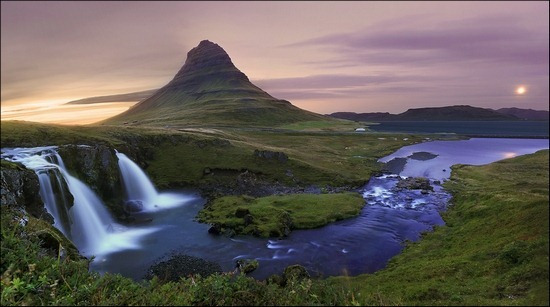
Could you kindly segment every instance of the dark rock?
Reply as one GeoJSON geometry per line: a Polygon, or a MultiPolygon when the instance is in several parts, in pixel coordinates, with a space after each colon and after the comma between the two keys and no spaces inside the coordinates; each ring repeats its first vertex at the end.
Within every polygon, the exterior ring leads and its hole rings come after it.
{"type": "Polygon", "coordinates": [[[246,208],[238,207],[235,212],[235,216],[239,218],[241,218],[245,217],[245,216],[250,214],[250,211],[246,208]]]}
{"type": "Polygon", "coordinates": [[[433,187],[431,186],[429,181],[427,178],[419,177],[408,177],[410,178],[402,179],[397,183],[396,187],[400,189],[410,189],[408,190],[417,189],[429,191],[433,191],[433,187]]]}
{"type": "Polygon", "coordinates": [[[236,261],[236,267],[243,273],[247,274],[257,269],[259,265],[259,262],[255,259],[240,259],[236,261]]]}
{"type": "Polygon", "coordinates": [[[254,152],[254,156],[257,157],[264,159],[271,160],[276,160],[282,163],[284,163],[288,161],[288,156],[283,152],[278,152],[263,150],[255,150],[254,152]]]}
{"type": "Polygon", "coordinates": [[[169,260],[160,262],[150,267],[146,277],[148,280],[156,276],[162,281],[167,282],[171,281],[176,282],[181,278],[197,275],[204,277],[214,274],[223,272],[220,265],[214,262],[208,261],[201,258],[185,255],[175,255],[169,260]]]}
{"type": "Polygon", "coordinates": [[[129,200],[123,203],[125,204],[123,205],[124,209],[127,213],[134,213],[142,211],[144,206],[142,201],[138,200],[129,200]]]}
{"type": "Polygon", "coordinates": [[[270,237],[285,237],[289,236],[293,226],[292,219],[289,212],[283,211],[279,214],[278,229],[274,230],[272,230],[269,234],[270,237]]]}
{"type": "Polygon", "coordinates": [[[407,158],[395,158],[385,163],[383,167],[383,171],[385,171],[389,172],[393,174],[398,174],[402,172],[407,162],[407,158]]]}
{"type": "Polygon", "coordinates": [[[439,155],[427,152],[416,152],[411,155],[408,156],[408,158],[412,158],[411,159],[424,161],[436,158],[439,155]]]}
{"type": "Polygon", "coordinates": [[[63,158],[64,163],[69,172],[88,185],[107,205],[114,204],[108,208],[114,212],[116,216],[124,215],[123,208],[118,205],[123,197],[121,187],[122,185],[118,162],[114,149],[104,145],[96,144],[92,146],[80,145],[68,145],[58,147],[58,154],[63,158]]]}
{"type": "Polygon", "coordinates": [[[254,221],[254,217],[250,214],[246,214],[248,215],[245,215],[243,219],[244,219],[245,226],[251,225],[254,221]]]}
{"type": "Polygon", "coordinates": [[[0,172],[1,176],[1,205],[4,205],[17,207],[35,217],[46,221],[51,224],[53,224],[53,217],[48,213],[40,196],[40,186],[38,177],[34,171],[27,168],[20,164],[8,162],[3,162],[0,172]]]}
{"type": "Polygon", "coordinates": [[[222,231],[221,228],[221,226],[217,224],[213,224],[208,230],[208,233],[211,234],[216,235],[220,235],[222,231]]]}

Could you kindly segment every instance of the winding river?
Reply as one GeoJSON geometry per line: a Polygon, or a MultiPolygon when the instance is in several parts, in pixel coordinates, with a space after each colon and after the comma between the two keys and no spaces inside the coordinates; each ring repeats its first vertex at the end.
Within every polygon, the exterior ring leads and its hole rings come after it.
{"type": "MultiPolygon", "coordinates": [[[[149,190],[157,194],[142,196],[155,202],[157,206],[146,208],[144,215],[149,219],[141,224],[119,225],[111,221],[109,225],[94,227],[108,227],[99,245],[98,252],[88,251],[96,256],[90,266],[93,271],[119,273],[137,280],[141,279],[150,265],[178,253],[190,255],[219,263],[225,271],[233,271],[237,259],[258,259],[260,267],[249,275],[262,279],[274,274],[280,274],[285,267],[292,264],[302,264],[313,276],[354,275],[374,272],[385,267],[389,259],[399,253],[407,240],[414,241],[419,239],[422,233],[444,223],[439,213],[445,209],[451,197],[439,184],[450,177],[450,166],[457,163],[480,165],[549,148],[549,139],[531,139],[476,138],[458,141],[433,141],[407,146],[380,160],[391,165],[394,173],[372,178],[361,190],[366,203],[359,216],[327,225],[319,229],[293,231],[288,238],[280,239],[263,239],[239,236],[231,238],[208,234],[208,225],[196,222],[194,218],[205,202],[195,191],[169,191],[157,192],[140,169],[122,154],[118,154],[124,181],[128,189],[129,178],[143,178],[133,185],[146,184],[149,190]],[[397,184],[408,176],[428,178],[434,191],[401,189],[397,184]],[[132,244],[123,244],[124,238],[130,238],[132,244]]],[[[55,147],[46,147],[41,150],[21,149],[3,149],[2,158],[23,163],[38,173],[44,168],[55,168],[64,173],[61,159],[44,159],[49,155],[56,155],[55,147]]],[[[71,183],[80,189],[80,185],[71,183]]]]}

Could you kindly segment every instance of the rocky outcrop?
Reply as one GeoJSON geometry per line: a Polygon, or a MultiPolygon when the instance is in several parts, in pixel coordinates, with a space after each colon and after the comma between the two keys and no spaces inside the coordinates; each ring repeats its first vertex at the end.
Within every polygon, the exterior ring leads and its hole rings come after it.
{"type": "Polygon", "coordinates": [[[245,274],[247,274],[255,270],[259,267],[259,263],[258,260],[254,259],[240,259],[236,261],[236,265],[237,269],[241,272],[245,274]]]}
{"type": "Polygon", "coordinates": [[[187,277],[196,275],[200,275],[203,277],[222,272],[222,269],[220,265],[214,262],[208,261],[201,258],[185,255],[174,255],[169,260],[160,262],[150,267],[145,277],[146,279],[151,279],[156,275],[162,282],[170,282],[168,281],[178,282],[183,277],[187,277]]]}
{"type": "Polygon", "coordinates": [[[121,178],[116,155],[114,149],[104,145],[97,144],[92,146],[84,145],[67,145],[58,147],[58,152],[62,158],[66,167],[70,173],[88,185],[108,205],[115,215],[119,215],[123,213],[123,209],[120,205],[123,196],[122,191],[121,178]]]}
{"type": "Polygon", "coordinates": [[[433,191],[433,187],[430,184],[430,183],[429,179],[422,177],[409,177],[404,179],[400,179],[396,186],[399,189],[405,189],[414,190],[419,189],[423,191],[433,191]]]}
{"type": "Polygon", "coordinates": [[[82,259],[73,243],[69,240],[57,229],[53,226],[54,220],[52,216],[46,210],[40,194],[40,185],[38,177],[34,171],[26,168],[22,165],[2,160],[2,167],[0,171],[1,177],[1,198],[2,214],[13,215],[13,219],[25,226],[25,233],[31,234],[40,238],[40,243],[44,253],[63,259],[67,257],[74,259],[82,259]]]}
{"type": "Polygon", "coordinates": [[[40,187],[38,177],[33,170],[28,169],[19,164],[2,160],[1,177],[1,205],[18,207],[16,208],[23,210],[34,217],[48,221],[51,224],[53,224],[53,218],[46,210],[43,202],[40,196],[40,187]]]}

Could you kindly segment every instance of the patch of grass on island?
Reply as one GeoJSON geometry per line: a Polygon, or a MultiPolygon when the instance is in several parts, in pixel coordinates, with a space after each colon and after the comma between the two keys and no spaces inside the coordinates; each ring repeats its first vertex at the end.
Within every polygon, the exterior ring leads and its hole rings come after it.
{"type": "Polygon", "coordinates": [[[365,202],[361,195],[357,193],[347,192],[335,194],[302,194],[280,195],[256,198],[245,196],[227,196],[216,199],[198,214],[199,221],[216,225],[224,232],[232,231],[232,234],[254,235],[261,237],[281,237],[287,235],[293,229],[307,229],[320,227],[329,223],[358,215],[365,202]]]}

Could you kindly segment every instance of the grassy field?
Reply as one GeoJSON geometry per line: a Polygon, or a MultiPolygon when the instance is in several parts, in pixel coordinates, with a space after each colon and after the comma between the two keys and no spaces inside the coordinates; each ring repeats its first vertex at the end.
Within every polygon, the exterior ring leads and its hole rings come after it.
{"type": "Polygon", "coordinates": [[[71,144],[103,144],[113,147],[133,158],[144,160],[139,161],[158,188],[195,187],[205,184],[222,184],[235,181],[235,176],[246,171],[256,174],[261,180],[283,183],[287,185],[358,186],[366,182],[372,174],[380,170],[380,165],[377,160],[401,147],[423,141],[425,136],[419,136],[407,134],[392,134],[341,132],[347,129],[348,121],[343,125],[339,120],[331,129],[338,131],[310,131],[223,128],[202,127],[198,128],[172,129],[145,127],[113,126],[67,126],[11,121],[1,121],[1,141],[3,147],[26,147],[71,144]],[[283,163],[273,160],[261,159],[254,155],[254,150],[265,150],[285,153],[288,157],[288,161],[283,163]],[[216,171],[205,175],[207,169],[216,171]]]}
{"type": "MultiPolygon", "coordinates": [[[[446,185],[453,195],[453,204],[444,215],[446,224],[423,236],[422,240],[408,244],[401,254],[391,260],[388,267],[373,274],[350,277],[334,277],[322,280],[290,279],[283,285],[273,282],[255,280],[244,275],[221,274],[208,277],[183,278],[177,282],[161,283],[157,280],[137,283],[117,275],[88,273],[87,260],[59,252],[61,247],[46,244],[33,227],[23,227],[20,222],[21,212],[1,205],[2,256],[0,262],[2,292],[0,303],[6,305],[548,305],[548,252],[549,152],[545,150],[535,154],[506,160],[485,166],[454,166],[452,178],[446,185]]],[[[30,216],[29,225],[38,223],[30,216]]]]}

